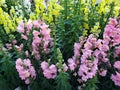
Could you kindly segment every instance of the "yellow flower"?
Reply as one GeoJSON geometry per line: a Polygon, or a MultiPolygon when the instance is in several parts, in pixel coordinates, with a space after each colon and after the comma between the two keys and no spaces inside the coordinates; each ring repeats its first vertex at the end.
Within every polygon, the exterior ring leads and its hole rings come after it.
{"type": "Polygon", "coordinates": [[[83,25],[85,29],[89,29],[89,25],[87,23],[83,23],[85,24],[83,25]]]}
{"type": "Polygon", "coordinates": [[[99,34],[101,30],[99,29],[100,27],[100,25],[98,21],[94,26],[95,27],[91,28],[90,32],[97,35],[99,34]]]}
{"type": "Polygon", "coordinates": [[[5,2],[5,0],[0,0],[0,6],[2,6],[5,2]]]}

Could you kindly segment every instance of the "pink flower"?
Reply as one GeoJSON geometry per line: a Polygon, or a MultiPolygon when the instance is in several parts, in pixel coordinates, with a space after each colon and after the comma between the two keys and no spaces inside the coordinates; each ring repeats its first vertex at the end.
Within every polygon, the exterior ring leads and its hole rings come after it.
{"type": "Polygon", "coordinates": [[[24,33],[24,23],[25,22],[21,21],[20,20],[19,25],[17,28],[18,32],[20,33],[24,33]]]}
{"type": "Polygon", "coordinates": [[[116,61],[114,64],[114,68],[118,69],[119,71],[120,69],[120,61],[116,61]]]}
{"type": "Polygon", "coordinates": [[[115,85],[120,86],[120,73],[116,72],[116,75],[113,75],[112,73],[111,78],[115,85]]]}
{"type": "Polygon", "coordinates": [[[22,52],[21,51],[23,47],[23,44],[22,44],[19,46],[15,45],[16,48],[18,52],[22,52]]]}
{"type": "Polygon", "coordinates": [[[30,67],[29,72],[31,73],[31,77],[35,79],[36,75],[34,67],[30,67]]]}
{"type": "Polygon", "coordinates": [[[107,72],[107,70],[102,70],[99,74],[99,75],[104,76],[106,76],[107,72]]]}
{"type": "Polygon", "coordinates": [[[28,79],[26,79],[25,82],[26,84],[30,84],[30,80],[28,79]]]}
{"type": "Polygon", "coordinates": [[[44,23],[39,27],[43,30],[47,30],[49,26],[50,25],[47,25],[44,23]]]}
{"type": "Polygon", "coordinates": [[[79,43],[75,43],[74,46],[74,55],[75,57],[79,57],[80,56],[80,52],[79,51],[81,47],[79,43]]]}
{"type": "Polygon", "coordinates": [[[22,39],[27,40],[28,40],[28,37],[26,35],[22,34],[21,35],[22,39]]]}
{"type": "Polygon", "coordinates": [[[48,69],[49,65],[46,61],[44,61],[41,63],[41,67],[43,70],[48,69]]]}
{"type": "Polygon", "coordinates": [[[12,49],[12,45],[8,43],[6,45],[7,49],[10,49],[8,50],[12,49]]]}
{"type": "Polygon", "coordinates": [[[16,65],[22,65],[22,63],[23,63],[21,58],[18,58],[16,61],[16,65]]]}
{"type": "Polygon", "coordinates": [[[89,49],[92,47],[92,43],[90,43],[89,41],[84,44],[84,48],[89,49]]]}
{"type": "Polygon", "coordinates": [[[15,45],[17,42],[17,40],[13,40],[12,43],[15,45]]]}
{"type": "Polygon", "coordinates": [[[49,70],[53,73],[56,73],[57,71],[57,70],[56,66],[52,64],[52,65],[49,66],[49,70]]]}
{"type": "Polygon", "coordinates": [[[31,63],[29,59],[24,59],[23,61],[26,66],[30,67],[31,65],[31,63]]]}
{"type": "MultiPolygon", "coordinates": [[[[27,32],[29,33],[33,26],[33,24],[31,20],[29,20],[26,27],[27,27],[27,32]]],[[[28,35],[28,34],[27,33],[27,35],[28,35]]]]}
{"type": "Polygon", "coordinates": [[[115,18],[110,18],[109,20],[109,24],[114,25],[114,26],[118,24],[117,19],[115,18]]]}
{"type": "Polygon", "coordinates": [[[64,62],[63,67],[63,71],[65,71],[65,73],[68,69],[68,67],[64,62]]]}
{"type": "Polygon", "coordinates": [[[33,24],[35,28],[39,28],[40,26],[39,22],[36,20],[37,21],[33,21],[33,24]]]}
{"type": "Polygon", "coordinates": [[[73,71],[76,67],[77,66],[75,62],[71,57],[69,60],[68,58],[68,65],[71,71],[73,71]]]}
{"type": "Polygon", "coordinates": [[[39,34],[40,36],[40,32],[39,32],[35,30],[34,29],[33,34],[34,37],[38,37],[39,34]]]}
{"type": "Polygon", "coordinates": [[[41,57],[40,54],[35,54],[35,58],[38,60],[40,60],[41,57]]]}
{"type": "Polygon", "coordinates": [[[19,77],[23,80],[25,80],[25,83],[28,84],[30,83],[29,79],[32,78],[30,79],[35,79],[36,77],[36,75],[35,70],[30,61],[30,59],[26,59],[22,60],[23,59],[19,58],[16,60],[16,68],[19,74],[19,77]]]}
{"type": "Polygon", "coordinates": [[[120,46],[119,46],[115,48],[115,55],[117,58],[120,53],[120,46]]]}
{"type": "Polygon", "coordinates": [[[52,78],[52,75],[49,69],[45,69],[43,72],[44,76],[48,79],[52,78]]]}
{"type": "Polygon", "coordinates": [[[46,63],[45,61],[41,63],[41,67],[43,71],[44,76],[48,79],[54,79],[57,75],[57,69],[55,65],[53,64],[49,66],[47,62],[46,63]]]}

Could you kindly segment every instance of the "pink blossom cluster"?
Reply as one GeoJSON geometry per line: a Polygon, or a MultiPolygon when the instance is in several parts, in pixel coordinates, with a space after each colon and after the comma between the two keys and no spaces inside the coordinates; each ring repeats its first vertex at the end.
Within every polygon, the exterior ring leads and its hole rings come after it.
{"type": "Polygon", "coordinates": [[[111,79],[114,83],[115,85],[120,86],[120,61],[116,60],[119,59],[120,51],[120,20],[119,20],[116,18],[110,18],[108,25],[106,25],[105,30],[103,36],[104,44],[108,45],[110,49],[111,48],[114,48],[114,51],[111,52],[114,52],[114,56],[113,54],[112,58],[113,56],[115,61],[113,66],[115,71],[114,70],[115,74],[111,74],[111,79]]]}
{"type": "Polygon", "coordinates": [[[31,21],[30,19],[26,25],[23,21],[20,22],[18,28],[17,28],[19,33],[21,33],[21,35],[22,39],[26,40],[30,39],[29,36],[31,35],[31,31],[33,36],[32,39],[33,40],[31,44],[32,44],[32,49],[33,49],[32,53],[34,54],[36,59],[39,60],[40,60],[41,56],[41,53],[46,53],[46,54],[50,52],[50,47],[53,46],[53,42],[51,41],[53,41],[50,35],[50,28],[49,30],[48,25],[46,25],[43,21],[39,20],[31,21]]]}
{"type": "Polygon", "coordinates": [[[48,79],[54,79],[57,75],[57,67],[53,64],[49,66],[49,64],[45,61],[44,60],[41,64],[41,67],[43,71],[44,76],[48,79]]]}
{"type": "Polygon", "coordinates": [[[101,40],[96,40],[98,39],[94,38],[95,37],[91,34],[87,39],[83,46],[83,48],[81,50],[82,56],[81,54],[80,60],[80,64],[78,72],[78,74],[81,78],[83,81],[87,81],[88,79],[92,78],[96,75],[98,68],[98,59],[96,55],[95,56],[96,47],[98,51],[101,46],[101,40]]]}
{"type": "MultiPolygon", "coordinates": [[[[82,46],[84,42],[84,40],[83,40],[79,43],[75,43],[74,46],[74,56],[73,57],[68,59],[68,66],[71,71],[73,71],[77,66],[80,62],[79,60],[81,55],[80,52],[82,46]]],[[[81,38],[82,40],[82,37],[81,38]]]]}
{"type": "Polygon", "coordinates": [[[103,45],[104,41],[100,39],[96,39],[92,33],[87,39],[83,40],[78,43],[75,43],[74,46],[74,56],[72,58],[68,59],[68,63],[69,69],[73,71],[75,68],[79,68],[78,70],[78,74],[81,78],[82,80],[86,82],[88,79],[92,78],[96,75],[98,70],[101,69],[103,70],[100,73],[101,76],[105,76],[107,74],[107,70],[103,68],[99,68],[97,67],[104,63],[107,63],[108,61],[106,50],[107,52],[109,49],[108,45],[104,44],[103,45]]]}
{"type": "Polygon", "coordinates": [[[23,60],[20,58],[19,57],[16,61],[16,68],[19,74],[19,76],[23,81],[24,79],[26,84],[30,84],[30,80],[33,79],[33,81],[36,77],[36,75],[34,67],[32,65],[30,60],[29,59],[25,59],[23,60]]]}
{"type": "Polygon", "coordinates": [[[120,43],[120,22],[116,19],[118,18],[110,18],[109,24],[107,26],[106,24],[105,30],[103,36],[104,42],[108,45],[112,46],[119,45],[120,43]]]}
{"type": "Polygon", "coordinates": [[[116,74],[116,75],[113,74],[112,73],[111,78],[115,85],[120,86],[120,61],[116,61],[113,66],[114,66],[115,69],[117,69],[116,74]]]}

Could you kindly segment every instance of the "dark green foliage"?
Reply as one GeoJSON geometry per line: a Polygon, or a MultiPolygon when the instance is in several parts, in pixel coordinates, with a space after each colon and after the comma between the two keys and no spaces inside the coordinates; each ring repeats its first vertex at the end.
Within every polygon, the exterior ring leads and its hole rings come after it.
{"type": "Polygon", "coordinates": [[[57,87],[56,85],[56,90],[72,90],[71,87],[70,83],[69,82],[69,75],[68,74],[64,72],[60,72],[56,79],[57,87]]]}
{"type": "MultiPolygon", "coordinates": [[[[89,80],[88,81],[84,88],[84,90],[99,90],[97,85],[96,84],[98,83],[98,79],[96,75],[95,77],[89,80]]],[[[104,90],[104,89],[103,88],[103,90],[104,90]]]]}

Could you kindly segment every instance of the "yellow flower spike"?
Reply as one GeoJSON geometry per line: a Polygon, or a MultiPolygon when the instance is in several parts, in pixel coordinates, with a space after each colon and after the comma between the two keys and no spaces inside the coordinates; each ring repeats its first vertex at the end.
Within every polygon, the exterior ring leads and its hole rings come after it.
{"type": "Polygon", "coordinates": [[[107,5],[104,9],[105,13],[108,13],[110,11],[110,7],[108,6],[107,5]]]}
{"type": "Polygon", "coordinates": [[[37,19],[36,18],[34,13],[31,13],[30,15],[30,19],[33,20],[37,19]]]}
{"type": "Polygon", "coordinates": [[[92,6],[94,6],[96,4],[96,0],[92,0],[92,6]]]}
{"type": "Polygon", "coordinates": [[[119,15],[120,7],[118,6],[117,5],[114,9],[114,13],[116,17],[117,16],[119,15]]]}
{"type": "Polygon", "coordinates": [[[98,23],[97,21],[93,28],[91,28],[90,32],[97,35],[99,34],[101,30],[99,29],[100,27],[99,21],[98,23]]]}
{"type": "Polygon", "coordinates": [[[9,28],[4,26],[5,29],[7,34],[11,33],[10,32],[10,29],[9,28]]]}
{"type": "Polygon", "coordinates": [[[47,15],[44,13],[43,14],[44,21],[45,19],[47,22],[48,18],[47,15]]]}
{"type": "Polygon", "coordinates": [[[10,14],[15,14],[15,10],[13,6],[12,5],[10,12],[10,14]]]}
{"type": "Polygon", "coordinates": [[[85,29],[89,29],[89,25],[86,23],[83,24],[83,25],[85,29]]]}
{"type": "Polygon", "coordinates": [[[5,0],[0,0],[0,5],[1,7],[4,3],[5,5],[5,0]]]}

